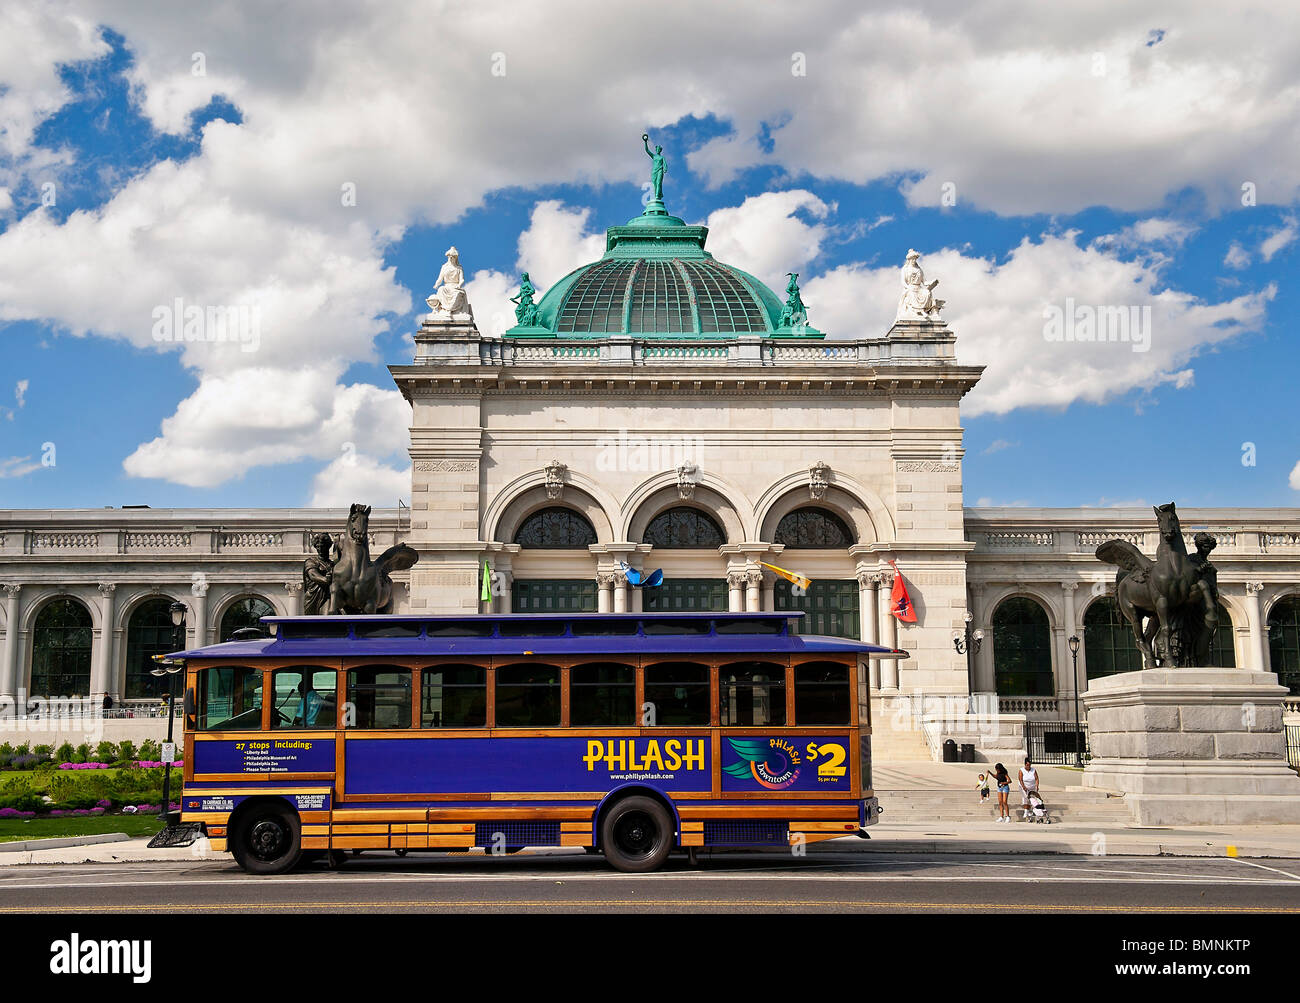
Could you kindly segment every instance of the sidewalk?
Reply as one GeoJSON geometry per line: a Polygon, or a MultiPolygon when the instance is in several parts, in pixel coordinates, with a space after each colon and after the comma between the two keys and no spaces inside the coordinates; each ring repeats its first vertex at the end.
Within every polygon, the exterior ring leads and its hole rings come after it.
{"type": "MultiPolygon", "coordinates": [[[[1193,826],[1173,828],[1143,828],[1127,825],[1052,824],[977,822],[948,823],[883,821],[869,828],[870,840],[846,837],[808,845],[807,853],[844,852],[976,855],[1013,854],[1206,857],[1229,856],[1300,860],[1300,825],[1193,826]]],[[[221,861],[234,865],[229,853],[212,853],[205,838],[190,847],[150,850],[144,838],[132,840],[0,854],[0,868],[25,864],[123,863],[221,861]]],[[[534,853],[583,853],[564,849],[537,849],[534,853]]],[[[371,857],[384,851],[372,851],[371,857]]]]}

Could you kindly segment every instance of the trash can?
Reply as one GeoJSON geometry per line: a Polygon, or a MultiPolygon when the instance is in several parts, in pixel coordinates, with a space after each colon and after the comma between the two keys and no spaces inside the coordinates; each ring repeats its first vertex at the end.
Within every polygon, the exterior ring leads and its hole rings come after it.
{"type": "Polygon", "coordinates": [[[960,747],[960,762],[965,763],[975,763],[975,748],[974,744],[962,744],[960,747]]]}
{"type": "Polygon", "coordinates": [[[953,739],[948,739],[943,742],[942,751],[943,762],[948,763],[954,763],[958,762],[958,747],[953,739]]]}

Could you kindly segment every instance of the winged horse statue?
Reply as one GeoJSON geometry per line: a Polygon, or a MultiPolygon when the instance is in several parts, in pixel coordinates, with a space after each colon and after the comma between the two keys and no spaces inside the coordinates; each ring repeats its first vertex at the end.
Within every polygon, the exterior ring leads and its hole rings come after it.
{"type": "Polygon", "coordinates": [[[389,574],[411,568],[418,560],[418,552],[401,542],[387,549],[375,561],[371,561],[369,551],[368,523],[371,507],[355,503],[351,505],[346,532],[335,541],[338,557],[334,563],[329,589],[328,614],[353,613],[371,614],[390,612],[393,584],[389,574]]]}
{"type": "Polygon", "coordinates": [[[1205,572],[1205,560],[1189,556],[1173,502],[1154,507],[1160,531],[1160,539],[1155,560],[1149,559],[1133,544],[1121,539],[1112,539],[1100,545],[1095,552],[1097,559],[1119,567],[1116,579],[1116,602],[1131,626],[1147,667],[1187,667],[1208,649],[1208,639],[1186,644],[1185,635],[1209,630],[1212,636],[1217,599],[1205,572]],[[1204,627],[1195,626],[1191,617],[1202,617],[1204,627]]]}

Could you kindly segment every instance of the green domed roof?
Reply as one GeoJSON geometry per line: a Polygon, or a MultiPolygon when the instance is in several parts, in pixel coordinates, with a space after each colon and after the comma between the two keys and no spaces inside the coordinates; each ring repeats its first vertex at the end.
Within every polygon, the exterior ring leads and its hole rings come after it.
{"type": "Polygon", "coordinates": [[[537,304],[537,323],[529,326],[518,325],[505,333],[507,337],[601,338],[616,335],[663,339],[724,338],[745,335],[824,338],[823,334],[803,324],[793,328],[788,320],[782,325],[783,300],[753,275],[718,261],[704,249],[708,227],[686,224],[652,202],[643,215],[607,231],[607,247],[602,259],[577,269],[552,286],[537,304]]]}

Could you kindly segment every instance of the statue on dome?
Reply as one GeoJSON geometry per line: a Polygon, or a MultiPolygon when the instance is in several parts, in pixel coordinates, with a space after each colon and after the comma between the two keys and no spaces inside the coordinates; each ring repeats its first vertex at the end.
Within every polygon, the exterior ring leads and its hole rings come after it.
{"type": "Polygon", "coordinates": [[[946,301],[935,298],[933,292],[939,280],[933,280],[927,283],[919,263],[920,253],[911,248],[907,254],[901,277],[904,291],[900,299],[895,321],[940,321],[939,313],[946,301]]]}
{"type": "Polygon", "coordinates": [[[662,146],[656,145],[654,152],[650,150],[648,133],[643,133],[643,143],[645,147],[645,151],[652,161],[652,167],[651,180],[653,196],[653,201],[663,203],[663,180],[665,172],[665,158],[662,152],[662,146]]]}
{"type": "Polygon", "coordinates": [[[536,291],[527,272],[523,272],[520,281],[520,291],[518,295],[510,298],[511,302],[516,304],[515,315],[518,326],[529,327],[539,326],[539,309],[532,299],[536,291]]]}
{"type": "Polygon", "coordinates": [[[434,293],[425,300],[434,315],[459,316],[460,319],[472,319],[472,311],[463,285],[464,274],[459,262],[459,253],[453,245],[446,253],[446,261],[439,272],[434,293]]]}
{"type": "Polygon", "coordinates": [[[786,289],[787,299],[781,315],[780,324],[781,328],[792,327],[801,327],[807,324],[807,312],[802,300],[798,284],[798,273],[788,273],[789,279],[786,289]]]}

